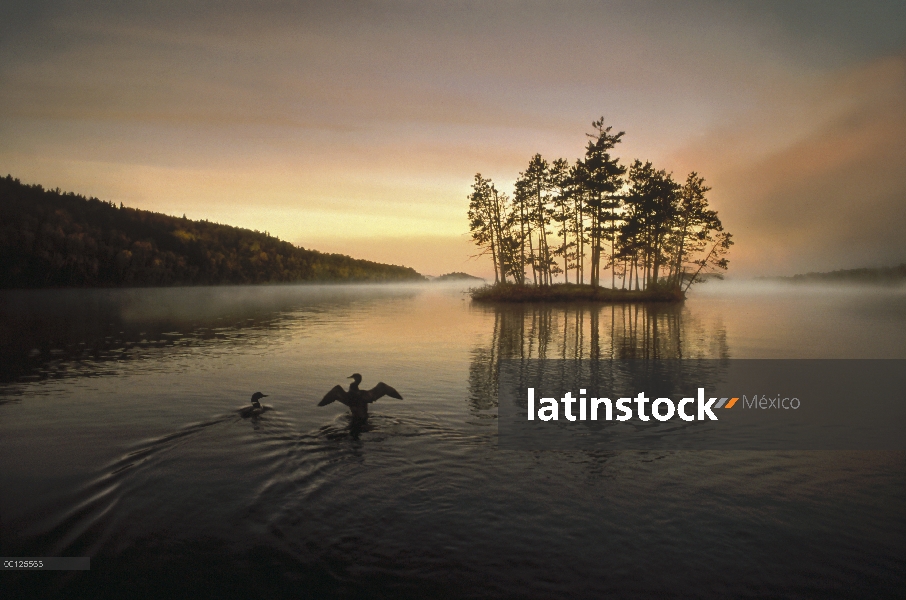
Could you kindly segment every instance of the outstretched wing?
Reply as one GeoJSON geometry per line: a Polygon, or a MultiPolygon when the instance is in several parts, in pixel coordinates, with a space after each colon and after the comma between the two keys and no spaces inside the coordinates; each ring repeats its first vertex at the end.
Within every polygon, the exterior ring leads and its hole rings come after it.
{"type": "Polygon", "coordinates": [[[370,403],[374,402],[385,395],[398,399],[403,399],[401,395],[393,388],[383,382],[379,382],[375,387],[362,393],[366,402],[370,403]]]}
{"type": "Polygon", "coordinates": [[[344,400],[347,398],[347,393],[340,385],[336,385],[329,391],[319,403],[318,406],[324,406],[332,403],[338,400],[345,404],[344,400]]]}

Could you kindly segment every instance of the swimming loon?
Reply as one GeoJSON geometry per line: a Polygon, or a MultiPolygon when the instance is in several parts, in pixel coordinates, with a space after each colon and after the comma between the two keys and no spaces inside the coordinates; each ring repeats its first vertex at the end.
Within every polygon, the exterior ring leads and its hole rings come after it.
{"type": "Polygon", "coordinates": [[[347,406],[350,410],[354,419],[368,419],[368,405],[386,395],[398,399],[403,399],[401,395],[393,388],[384,383],[380,382],[370,390],[360,390],[359,385],[362,380],[362,375],[355,373],[348,378],[355,380],[350,384],[348,392],[339,385],[337,385],[329,391],[319,403],[318,406],[324,406],[337,401],[347,406]]]}
{"type": "Polygon", "coordinates": [[[241,417],[246,418],[253,415],[258,415],[265,411],[268,407],[263,407],[259,402],[260,399],[268,396],[260,392],[255,392],[251,398],[251,406],[241,408],[238,411],[241,417]]]}

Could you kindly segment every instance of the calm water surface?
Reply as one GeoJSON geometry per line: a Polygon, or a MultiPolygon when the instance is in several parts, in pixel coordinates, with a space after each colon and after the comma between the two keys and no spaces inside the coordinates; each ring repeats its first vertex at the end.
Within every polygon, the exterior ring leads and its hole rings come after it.
{"type": "Polygon", "coordinates": [[[0,293],[0,556],[92,556],[91,572],[0,573],[4,589],[29,598],[43,593],[74,597],[532,597],[900,597],[906,580],[906,455],[894,452],[510,452],[497,449],[496,362],[501,358],[906,358],[906,290],[809,288],[710,283],[697,289],[684,306],[479,306],[470,303],[459,288],[428,285],[401,287],[268,287],[12,292],[0,293]],[[316,407],[319,398],[353,372],[363,373],[365,388],[383,380],[398,389],[406,400],[381,399],[365,428],[352,428],[344,406],[316,407]],[[259,389],[272,410],[244,420],[236,412],[259,389]]]}

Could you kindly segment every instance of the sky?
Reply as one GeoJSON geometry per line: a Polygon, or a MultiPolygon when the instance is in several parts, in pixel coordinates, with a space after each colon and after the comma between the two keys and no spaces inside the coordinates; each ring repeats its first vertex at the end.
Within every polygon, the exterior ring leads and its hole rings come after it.
{"type": "Polygon", "coordinates": [[[711,185],[710,201],[735,239],[729,275],[743,277],[906,263],[906,3],[809,1],[665,2],[500,1],[466,2],[51,2],[6,0],[0,7],[0,174],[144,209],[266,231],[303,247],[408,266],[431,276],[458,270],[488,277],[493,269],[469,241],[466,213],[470,184],[478,171],[506,192],[536,152],[548,159],[581,157],[592,121],[600,117],[626,135],[615,153],[625,163],[648,159],[682,179],[694,169],[711,185]]]}

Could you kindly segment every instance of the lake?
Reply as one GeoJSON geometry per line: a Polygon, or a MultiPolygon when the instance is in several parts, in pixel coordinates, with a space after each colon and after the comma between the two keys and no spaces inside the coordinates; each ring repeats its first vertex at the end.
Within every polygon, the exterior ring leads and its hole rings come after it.
{"type": "Polygon", "coordinates": [[[475,305],[458,285],[229,287],[161,289],[9,291],[0,293],[0,487],[0,553],[4,556],[91,556],[91,571],[0,574],[2,586],[16,595],[107,598],[180,597],[255,598],[312,597],[728,597],[900,597],[906,578],[906,454],[880,451],[761,452],[753,451],[517,451],[497,448],[497,365],[504,358],[610,359],[779,358],[906,358],[906,289],[810,287],[756,283],[710,282],[693,290],[684,305],[475,305]],[[400,391],[404,401],[385,397],[373,405],[367,426],[353,426],[343,405],[316,406],[326,392],[357,371],[367,389],[382,380],[400,391]],[[249,419],[236,413],[257,390],[271,409],[249,419]]]}

